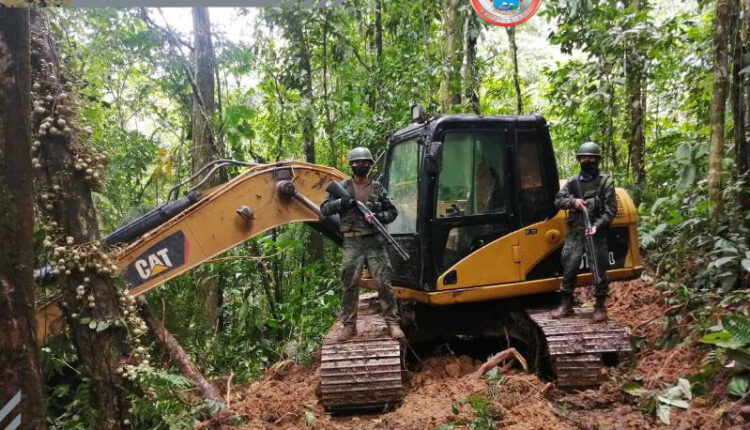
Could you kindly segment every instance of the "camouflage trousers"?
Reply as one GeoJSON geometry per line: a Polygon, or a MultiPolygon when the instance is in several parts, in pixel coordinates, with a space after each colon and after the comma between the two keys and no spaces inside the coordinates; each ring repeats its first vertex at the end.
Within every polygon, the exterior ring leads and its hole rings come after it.
{"type": "MultiPolygon", "coordinates": [[[[582,267],[582,258],[586,248],[585,241],[586,240],[584,232],[574,227],[569,227],[562,253],[563,278],[561,288],[561,293],[567,293],[572,294],[576,285],[576,277],[579,271],[582,267]]],[[[595,286],[595,296],[598,297],[606,298],[608,294],[608,287],[609,281],[606,274],[606,270],[609,266],[608,248],[607,239],[607,231],[598,231],[594,236],[594,245],[596,249],[597,260],[601,282],[595,286]]],[[[590,271],[590,263],[586,267],[586,272],[590,271]]],[[[592,258],[587,255],[586,259],[592,258]]]]}
{"type": "Polygon", "coordinates": [[[355,325],[357,318],[359,281],[363,267],[366,263],[376,283],[381,311],[386,322],[398,322],[399,318],[397,304],[391,289],[392,270],[385,246],[385,240],[377,234],[362,237],[344,238],[341,278],[343,284],[341,321],[345,325],[355,325]]]}

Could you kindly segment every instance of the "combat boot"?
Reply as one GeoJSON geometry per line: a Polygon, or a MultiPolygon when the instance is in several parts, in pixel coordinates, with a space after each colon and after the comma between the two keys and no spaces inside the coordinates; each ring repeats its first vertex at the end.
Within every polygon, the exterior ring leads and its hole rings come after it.
{"type": "Polygon", "coordinates": [[[388,324],[387,323],[390,334],[390,336],[395,339],[400,340],[405,338],[405,334],[404,333],[397,322],[390,322],[388,324]]]}
{"type": "Polygon", "coordinates": [[[572,294],[566,293],[561,293],[561,304],[556,310],[551,313],[551,318],[557,319],[573,315],[573,298],[572,294]]]}
{"type": "Polygon", "coordinates": [[[332,340],[336,342],[341,342],[349,340],[356,336],[357,332],[356,325],[352,325],[346,324],[348,325],[343,325],[341,329],[334,335],[332,340]]]}
{"type": "Polygon", "coordinates": [[[607,314],[605,302],[606,302],[606,297],[597,297],[594,312],[592,318],[592,323],[600,323],[608,320],[607,314]]]}

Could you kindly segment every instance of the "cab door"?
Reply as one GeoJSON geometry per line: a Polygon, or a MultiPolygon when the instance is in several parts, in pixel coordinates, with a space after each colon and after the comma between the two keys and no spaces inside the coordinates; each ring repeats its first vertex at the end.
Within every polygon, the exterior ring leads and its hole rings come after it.
{"type": "MultiPolygon", "coordinates": [[[[439,275],[467,256],[493,241],[514,231],[518,224],[515,176],[513,172],[515,164],[515,152],[512,129],[504,124],[499,124],[499,128],[474,128],[448,129],[442,134],[441,157],[441,166],[434,182],[434,197],[433,218],[431,231],[432,257],[435,273],[439,275]]],[[[510,272],[508,281],[516,280],[519,274],[510,272]]],[[[495,270],[496,266],[483,268],[483,270],[495,270]]]]}

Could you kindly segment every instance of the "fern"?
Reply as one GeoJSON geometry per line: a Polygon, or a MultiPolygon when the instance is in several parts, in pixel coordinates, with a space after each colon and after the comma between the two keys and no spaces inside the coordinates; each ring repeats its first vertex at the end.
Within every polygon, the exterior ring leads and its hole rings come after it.
{"type": "Polygon", "coordinates": [[[740,315],[730,315],[722,317],[722,324],[725,330],[730,333],[735,340],[742,343],[744,345],[750,344],[750,319],[747,318],[740,315]]]}
{"type": "Polygon", "coordinates": [[[192,386],[192,381],[184,376],[167,372],[162,370],[151,368],[144,368],[138,370],[138,375],[140,379],[144,384],[157,388],[188,388],[192,386]]]}

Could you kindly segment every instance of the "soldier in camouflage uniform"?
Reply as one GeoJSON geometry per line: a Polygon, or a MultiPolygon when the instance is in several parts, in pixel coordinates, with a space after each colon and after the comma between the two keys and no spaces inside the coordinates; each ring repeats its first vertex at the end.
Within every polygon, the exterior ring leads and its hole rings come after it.
{"type": "Polygon", "coordinates": [[[608,279],[605,271],[609,264],[607,237],[608,227],[616,215],[617,208],[614,183],[610,175],[599,171],[598,165],[601,158],[601,150],[595,142],[585,142],[579,147],[576,156],[581,166],[580,173],[570,178],[556,195],[555,206],[568,211],[566,240],[562,252],[563,278],[561,288],[561,306],[552,314],[553,318],[561,318],[573,314],[573,294],[576,283],[576,277],[585,249],[585,236],[593,236],[601,282],[596,286],[596,303],[592,321],[597,322],[606,321],[607,317],[605,304],[608,293],[608,279]],[[583,210],[584,205],[588,211],[591,224],[590,231],[584,231],[583,210]]]}
{"type": "MultiPolygon", "coordinates": [[[[356,335],[356,326],[358,302],[358,282],[365,262],[376,282],[381,310],[392,337],[400,339],[405,336],[399,326],[399,318],[397,305],[391,289],[392,270],[385,246],[385,240],[356,208],[355,199],[337,199],[329,195],[321,205],[320,210],[324,216],[340,214],[340,229],[343,236],[343,253],[341,275],[343,285],[341,318],[343,329],[336,337],[338,341],[346,340],[356,335]]],[[[385,189],[379,182],[368,178],[368,173],[374,162],[371,152],[367,148],[359,147],[349,151],[348,159],[354,176],[338,183],[352,196],[366,204],[382,224],[388,224],[396,219],[398,212],[388,197],[385,189]]]]}

